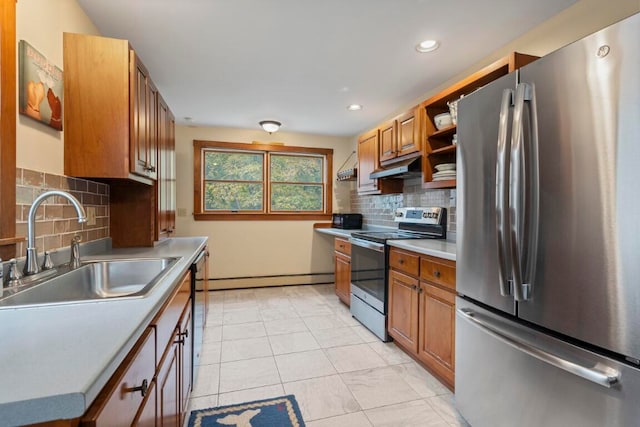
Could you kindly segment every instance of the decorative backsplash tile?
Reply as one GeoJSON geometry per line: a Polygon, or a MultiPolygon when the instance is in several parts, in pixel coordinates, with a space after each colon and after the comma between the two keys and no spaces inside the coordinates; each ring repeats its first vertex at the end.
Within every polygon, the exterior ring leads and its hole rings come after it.
{"type": "MultiPolygon", "coordinates": [[[[63,197],[53,197],[44,201],[36,213],[36,246],[39,252],[53,250],[68,246],[76,234],[82,235],[82,242],[92,241],[109,236],[109,185],[82,179],[63,176],[40,172],[27,169],[17,168],[16,173],[16,236],[27,236],[27,222],[29,209],[36,197],[47,190],[62,190],[67,191],[78,199],[87,211],[89,207],[95,211],[95,224],[77,223],[77,213],[71,204],[63,197]]],[[[24,256],[27,244],[26,240],[16,245],[17,257],[24,256]]]]}
{"type": "Polygon", "coordinates": [[[393,219],[393,214],[398,207],[426,206],[435,206],[447,208],[447,230],[449,237],[455,240],[456,220],[455,189],[423,190],[421,184],[421,177],[404,181],[404,192],[400,194],[386,195],[358,195],[355,187],[351,192],[351,212],[363,214],[363,225],[370,225],[395,227],[397,226],[393,219]]]}

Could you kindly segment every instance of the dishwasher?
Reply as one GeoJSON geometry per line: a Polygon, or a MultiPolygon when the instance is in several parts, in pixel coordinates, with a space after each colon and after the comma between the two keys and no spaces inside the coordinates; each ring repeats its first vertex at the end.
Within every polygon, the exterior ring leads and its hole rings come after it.
{"type": "Polygon", "coordinates": [[[202,350],[204,328],[206,324],[206,320],[208,312],[208,270],[207,266],[209,255],[206,246],[199,254],[191,266],[191,277],[192,315],[193,365],[193,373],[192,384],[194,384],[197,377],[197,372],[199,367],[202,350]]]}

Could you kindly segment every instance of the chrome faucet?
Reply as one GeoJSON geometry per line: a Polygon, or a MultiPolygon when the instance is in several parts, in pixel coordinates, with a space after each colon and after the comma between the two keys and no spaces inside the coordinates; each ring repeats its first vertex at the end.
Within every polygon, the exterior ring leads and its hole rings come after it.
{"type": "Polygon", "coordinates": [[[78,222],[82,223],[87,221],[85,210],[77,199],[66,191],[52,190],[43,193],[36,198],[30,208],[28,215],[28,246],[26,250],[26,259],[24,267],[24,275],[32,275],[38,273],[40,269],[37,258],[37,249],[35,246],[35,222],[36,212],[41,203],[46,199],[53,196],[60,196],[66,198],[76,209],[78,216],[78,222]]]}
{"type": "Polygon", "coordinates": [[[70,256],[69,267],[72,269],[79,268],[81,265],[79,243],[81,240],[81,236],[76,234],[71,241],[70,252],[70,256]]]}

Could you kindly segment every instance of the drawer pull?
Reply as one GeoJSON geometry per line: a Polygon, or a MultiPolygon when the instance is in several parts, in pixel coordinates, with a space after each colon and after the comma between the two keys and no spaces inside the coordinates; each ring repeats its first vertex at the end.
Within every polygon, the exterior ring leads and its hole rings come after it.
{"type": "Polygon", "coordinates": [[[144,379],[141,385],[133,388],[125,389],[127,393],[128,392],[134,393],[140,391],[142,397],[145,397],[147,393],[148,389],[148,383],[147,379],[144,379]]]}
{"type": "Polygon", "coordinates": [[[418,286],[414,285],[413,286],[412,284],[411,289],[415,291],[416,290],[418,289],[418,286]]]}
{"type": "Polygon", "coordinates": [[[399,259],[399,264],[402,264],[400,265],[404,264],[404,260],[403,259],[399,259]]]}
{"type": "Polygon", "coordinates": [[[184,344],[186,338],[187,339],[189,335],[189,330],[187,329],[182,333],[178,333],[178,336],[181,338],[174,342],[176,344],[184,344]]]}
{"type": "Polygon", "coordinates": [[[439,278],[441,274],[439,270],[435,270],[434,273],[433,273],[436,278],[439,278]]]}

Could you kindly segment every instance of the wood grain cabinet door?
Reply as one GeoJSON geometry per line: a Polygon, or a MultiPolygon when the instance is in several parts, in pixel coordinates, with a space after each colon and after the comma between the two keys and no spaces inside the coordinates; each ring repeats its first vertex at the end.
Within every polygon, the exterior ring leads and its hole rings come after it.
{"type": "Polygon", "coordinates": [[[395,158],[397,156],[396,147],[396,121],[394,120],[383,125],[379,128],[380,142],[379,156],[380,162],[391,159],[395,158]]]}
{"type": "Polygon", "coordinates": [[[157,427],[181,427],[180,380],[180,346],[174,342],[178,340],[177,328],[172,336],[174,343],[170,345],[165,354],[160,365],[157,378],[157,427]]]}
{"type": "Polygon", "coordinates": [[[454,293],[426,283],[422,281],[420,296],[420,333],[418,357],[422,360],[453,386],[454,382],[455,332],[455,297],[454,293]]]}
{"type": "Polygon", "coordinates": [[[178,343],[180,346],[180,386],[181,410],[182,416],[186,415],[187,408],[192,386],[193,339],[191,326],[192,322],[192,309],[191,303],[188,303],[181,319],[178,343]]]}
{"type": "Polygon", "coordinates": [[[418,286],[418,279],[406,275],[394,270],[390,270],[389,275],[389,308],[388,333],[401,345],[407,349],[416,353],[418,349],[418,294],[417,290],[418,286]]]}
{"type": "Polygon", "coordinates": [[[339,299],[348,306],[350,306],[350,290],[351,268],[351,258],[339,252],[334,252],[335,266],[335,292],[339,299]]]}
{"type": "Polygon", "coordinates": [[[369,176],[378,166],[378,131],[377,129],[361,136],[358,145],[358,192],[372,192],[378,189],[378,179],[370,179],[369,176]]]}
{"type": "Polygon", "coordinates": [[[131,66],[130,87],[130,165],[132,173],[154,179],[157,179],[157,122],[156,118],[157,100],[157,90],[150,78],[147,69],[132,49],[130,55],[131,66]]]}
{"type": "Polygon", "coordinates": [[[418,106],[410,111],[397,118],[397,156],[401,156],[420,151],[421,147],[421,142],[419,120],[419,113],[418,106]]]}

